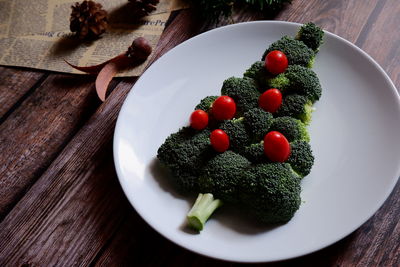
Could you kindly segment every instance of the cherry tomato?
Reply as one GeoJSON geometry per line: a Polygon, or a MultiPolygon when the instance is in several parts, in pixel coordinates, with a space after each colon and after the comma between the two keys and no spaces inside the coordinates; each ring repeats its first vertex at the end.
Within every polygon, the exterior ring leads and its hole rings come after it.
{"type": "Polygon", "coordinates": [[[264,138],[264,152],[267,157],[272,161],[277,162],[284,162],[289,158],[291,150],[290,145],[288,141],[284,135],[279,132],[275,131],[270,131],[272,132],[267,133],[264,138]]]}
{"type": "Polygon", "coordinates": [[[275,50],[268,53],[265,59],[265,66],[267,70],[271,73],[276,75],[284,72],[288,66],[288,60],[286,56],[283,52],[276,50],[275,50]]]}
{"type": "Polygon", "coordinates": [[[226,133],[226,132],[220,129],[215,129],[217,130],[212,131],[210,135],[210,141],[213,148],[218,152],[222,152],[226,151],[229,147],[230,144],[229,137],[226,133]]]}
{"type": "Polygon", "coordinates": [[[198,110],[193,111],[190,117],[190,123],[191,127],[197,130],[201,130],[207,127],[208,123],[208,114],[204,111],[200,109],[198,110]]]}
{"type": "Polygon", "coordinates": [[[227,96],[219,96],[214,102],[212,106],[212,112],[216,120],[228,120],[233,118],[236,112],[236,105],[234,101],[231,97],[227,96]]]}
{"type": "Polygon", "coordinates": [[[282,95],[280,91],[280,90],[273,88],[265,91],[259,98],[259,106],[264,110],[268,112],[274,113],[275,112],[279,109],[282,103],[282,95]]]}

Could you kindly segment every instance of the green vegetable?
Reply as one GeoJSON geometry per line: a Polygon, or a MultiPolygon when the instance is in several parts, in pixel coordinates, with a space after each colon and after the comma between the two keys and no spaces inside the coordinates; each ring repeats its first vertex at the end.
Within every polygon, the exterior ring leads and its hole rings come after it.
{"type": "Polygon", "coordinates": [[[263,61],[268,53],[274,50],[278,50],[284,53],[288,60],[289,65],[301,65],[306,67],[309,66],[311,67],[312,62],[315,55],[314,51],[306,46],[303,42],[300,41],[288,36],[284,36],[279,40],[271,44],[267,50],[263,53],[262,59],[263,61]]]}
{"type": "Polygon", "coordinates": [[[260,108],[254,108],[244,113],[244,122],[251,136],[253,141],[258,142],[260,142],[268,132],[273,120],[273,117],[271,113],[265,111],[260,108]]]}
{"type": "Polygon", "coordinates": [[[301,120],[304,124],[308,125],[311,121],[313,109],[312,106],[312,102],[305,97],[300,95],[294,94],[293,95],[289,95],[283,98],[282,104],[278,111],[277,112],[277,116],[290,116],[301,120]]]}
{"type": "Polygon", "coordinates": [[[222,202],[218,199],[214,199],[213,195],[209,193],[205,194],[200,193],[197,198],[193,206],[187,215],[188,225],[192,228],[198,231],[202,230],[206,222],[211,215],[216,209],[222,205],[222,202]]]}
{"type": "Polygon", "coordinates": [[[172,174],[173,180],[181,191],[184,192],[196,191],[198,187],[198,176],[205,161],[213,156],[214,152],[211,148],[209,139],[210,131],[206,129],[200,132],[195,131],[188,127],[182,129],[177,133],[173,134],[168,137],[164,143],[158,150],[157,156],[161,163],[169,168],[172,174]]]}
{"type": "Polygon", "coordinates": [[[273,77],[270,73],[266,70],[264,61],[258,61],[254,63],[253,63],[249,69],[247,69],[243,76],[249,78],[253,79],[256,81],[259,92],[262,93],[266,90],[268,85],[267,81],[273,77]]]}
{"type": "Polygon", "coordinates": [[[322,90],[319,80],[315,72],[311,69],[296,65],[294,65],[289,67],[285,73],[286,77],[290,82],[289,89],[292,93],[295,93],[306,96],[312,103],[320,99],[322,90]]]}
{"type": "Polygon", "coordinates": [[[271,161],[266,157],[266,156],[264,152],[264,142],[262,141],[263,142],[252,144],[250,145],[245,147],[242,153],[243,156],[253,163],[266,163],[271,161]]]}
{"type": "Polygon", "coordinates": [[[241,185],[241,198],[245,208],[255,215],[261,221],[267,223],[284,223],[290,220],[298,209],[301,203],[300,194],[301,190],[300,185],[300,179],[295,176],[291,170],[287,163],[269,163],[255,165],[247,170],[241,185]]]}
{"type": "MultiPolygon", "coordinates": [[[[206,129],[199,131],[187,126],[168,137],[158,150],[157,156],[160,162],[168,168],[178,189],[182,192],[199,194],[187,217],[189,226],[196,230],[201,231],[209,217],[222,203],[233,204],[243,208],[243,214],[247,211],[255,216],[262,222],[270,224],[285,223],[291,219],[300,206],[301,179],[309,174],[314,163],[314,157],[309,142],[310,138],[306,126],[311,120],[313,103],[321,98],[321,86],[317,75],[309,68],[312,64],[323,38],[323,31],[314,24],[308,23],[301,27],[295,39],[287,36],[283,37],[268,48],[263,57],[270,51],[279,50],[285,53],[289,60],[289,66],[284,73],[275,76],[267,72],[263,61],[257,61],[244,73],[243,78],[232,77],[224,81],[220,93],[234,99],[238,110],[232,120],[216,120],[212,114],[217,112],[217,107],[211,112],[212,105],[219,96],[207,96],[194,108],[210,112],[210,120],[206,129]],[[290,155],[285,163],[272,162],[265,154],[263,137],[270,131],[279,131],[290,141],[290,155]],[[261,109],[258,102],[261,93],[270,88],[278,88],[283,94],[282,104],[277,111],[272,114],[261,109]],[[221,153],[215,151],[210,143],[210,132],[215,129],[221,129],[229,136],[229,149],[221,153]]],[[[202,0],[195,2],[199,5],[205,5],[218,15],[229,13],[233,4],[240,1],[210,0],[202,0]]],[[[286,2],[275,0],[242,0],[264,9],[263,3],[286,2]]]]}
{"type": "Polygon", "coordinates": [[[199,178],[199,182],[200,192],[208,192],[213,194],[216,198],[220,199],[224,202],[228,202],[235,203],[239,202],[239,186],[243,178],[244,170],[249,167],[251,163],[244,157],[234,152],[228,150],[228,151],[217,155],[206,164],[200,177],[199,178]]]}
{"type": "Polygon", "coordinates": [[[204,98],[203,98],[198,105],[197,104],[194,110],[196,110],[200,109],[204,111],[209,112],[214,102],[218,97],[219,96],[208,96],[204,98]]]}
{"type": "Polygon", "coordinates": [[[270,86],[280,89],[285,94],[297,94],[302,95],[306,97],[313,103],[320,99],[322,90],[319,80],[315,72],[308,68],[302,66],[296,65],[290,65],[284,73],[280,74],[275,78],[271,79],[269,82],[270,86]]]}
{"type": "Polygon", "coordinates": [[[282,93],[285,93],[285,89],[288,87],[290,82],[286,76],[285,77],[284,73],[283,73],[267,81],[268,83],[268,87],[273,88],[279,89],[282,93]]]}
{"type": "Polygon", "coordinates": [[[290,142],[297,140],[302,140],[307,142],[311,141],[310,140],[309,134],[305,125],[300,120],[290,117],[285,116],[283,117],[278,117],[274,119],[270,128],[270,131],[277,131],[283,134],[288,140],[290,142]]]}
{"type": "Polygon", "coordinates": [[[249,78],[243,78],[231,77],[224,81],[223,85],[221,89],[221,95],[225,95],[229,96],[234,99],[238,110],[238,114],[243,113],[250,109],[258,106],[258,99],[260,95],[257,88],[256,84],[254,80],[249,78]]]}
{"type": "Polygon", "coordinates": [[[230,148],[234,151],[239,152],[243,150],[245,146],[247,146],[250,142],[251,137],[250,136],[246,129],[243,118],[237,118],[239,119],[227,120],[222,123],[221,122],[220,129],[221,129],[226,132],[226,133],[229,137],[230,144],[230,148]]]}
{"type": "Polygon", "coordinates": [[[302,141],[295,141],[290,144],[291,146],[291,153],[287,162],[291,165],[292,169],[301,177],[303,177],[309,174],[314,163],[314,157],[310,146],[308,142],[302,141]]]}
{"type": "Polygon", "coordinates": [[[313,23],[311,22],[306,24],[305,24],[301,27],[296,36],[296,39],[301,41],[303,42],[316,53],[318,52],[319,48],[323,41],[324,33],[322,29],[313,23]]]}

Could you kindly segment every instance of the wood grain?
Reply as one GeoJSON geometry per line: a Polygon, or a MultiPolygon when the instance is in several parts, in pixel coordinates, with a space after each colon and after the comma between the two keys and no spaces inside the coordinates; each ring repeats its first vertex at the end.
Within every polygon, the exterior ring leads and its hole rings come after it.
{"type": "Polygon", "coordinates": [[[2,151],[0,159],[0,219],[4,216],[12,205],[20,198],[29,187],[46,168],[66,144],[72,136],[82,125],[98,104],[94,90],[92,78],[56,74],[47,78],[40,87],[35,90],[0,126],[0,151],[2,151]]]}
{"type": "Polygon", "coordinates": [[[29,71],[24,69],[4,67],[0,66],[0,123],[5,120],[6,114],[16,105],[20,102],[22,97],[30,91],[32,87],[37,87],[40,83],[42,79],[47,75],[42,72],[38,71],[29,71]]]}
{"type": "Polygon", "coordinates": [[[69,266],[80,264],[88,264],[110,237],[123,217],[120,213],[124,207],[121,203],[124,197],[115,178],[112,162],[111,141],[115,121],[119,110],[133,80],[128,79],[129,83],[125,83],[112,93],[113,97],[109,97],[98,109],[46,171],[4,219],[0,226],[0,266],[19,264],[38,264],[48,266],[60,265],[69,266]],[[117,187],[119,192],[114,193],[117,187]]]}
{"type": "Polygon", "coordinates": [[[347,0],[337,1],[323,1],[313,0],[311,1],[293,1],[292,5],[288,6],[285,12],[281,12],[275,19],[280,20],[304,23],[312,21],[319,25],[324,29],[339,35],[344,38],[352,42],[355,42],[376,6],[382,1],[378,0],[356,1],[347,0]]]}

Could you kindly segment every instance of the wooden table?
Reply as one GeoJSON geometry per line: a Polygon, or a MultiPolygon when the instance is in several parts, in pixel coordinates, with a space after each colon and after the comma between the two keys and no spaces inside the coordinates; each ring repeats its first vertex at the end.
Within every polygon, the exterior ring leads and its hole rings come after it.
{"type": "MultiPolygon", "coordinates": [[[[188,251],[170,242],[151,229],[138,215],[128,202],[121,189],[114,168],[112,153],[112,140],[116,118],[126,96],[137,78],[116,79],[112,84],[113,91],[104,104],[95,96],[94,77],[62,74],[21,68],[0,67],[0,262],[0,266],[33,266],[116,265],[121,266],[142,264],[180,266],[199,266],[216,264],[227,265],[232,264],[203,257],[188,251]]],[[[314,21],[325,29],[341,36],[354,43],[368,53],[384,68],[398,88],[400,88],[400,5],[397,0],[337,0],[333,1],[313,0],[296,0],[272,19],[299,22],[314,21]]],[[[293,266],[395,266],[400,264],[400,187],[398,183],[392,194],[379,211],[361,227],[346,238],[331,246],[311,255],[275,264],[293,266]]],[[[163,34],[155,54],[157,58],[186,39],[216,26],[202,23],[189,9],[173,13],[163,34]]],[[[234,18],[236,22],[260,19],[259,15],[240,11],[234,18]]]]}

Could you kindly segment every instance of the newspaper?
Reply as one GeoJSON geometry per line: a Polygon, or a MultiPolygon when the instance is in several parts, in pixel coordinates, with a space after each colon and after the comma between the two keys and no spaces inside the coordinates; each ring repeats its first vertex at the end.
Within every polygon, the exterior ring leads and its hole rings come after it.
{"type": "MultiPolygon", "coordinates": [[[[109,28],[99,39],[91,41],[78,40],[69,30],[69,22],[71,11],[71,7],[77,0],[37,0],[33,1],[21,0],[0,0],[0,65],[26,67],[70,73],[82,73],[66,65],[65,60],[75,65],[84,66],[98,64],[126,51],[136,37],[143,36],[150,42],[154,50],[163,31],[171,11],[186,7],[182,0],[161,0],[154,12],[138,21],[133,19],[129,8],[128,0],[97,0],[109,14],[109,28]]],[[[118,76],[137,76],[141,74],[147,62],[140,66],[119,74],[118,76]]]]}

